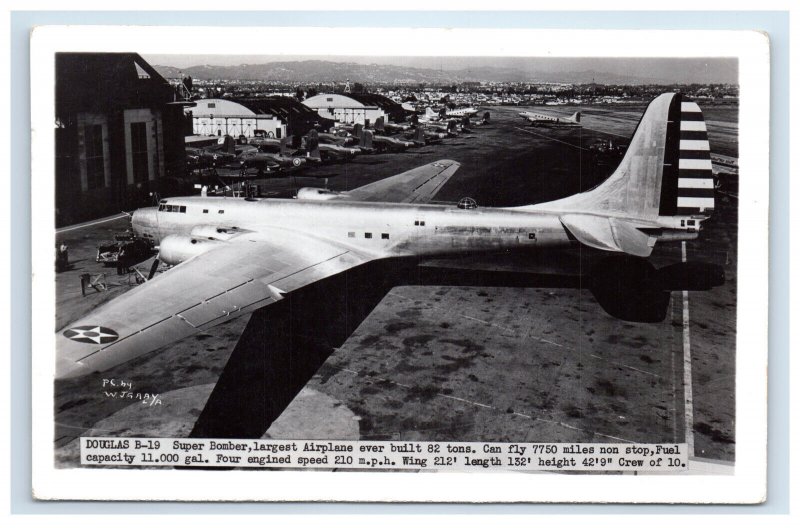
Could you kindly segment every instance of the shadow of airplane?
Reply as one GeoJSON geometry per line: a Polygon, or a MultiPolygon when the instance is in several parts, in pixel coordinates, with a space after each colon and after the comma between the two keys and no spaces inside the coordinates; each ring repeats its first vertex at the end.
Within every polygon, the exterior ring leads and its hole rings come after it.
{"type": "Polygon", "coordinates": [[[254,312],[196,423],[190,436],[196,438],[260,438],[306,384],[335,349],[340,347],[392,288],[403,285],[418,285],[589,289],[603,309],[613,316],[627,321],[650,322],[663,321],[666,316],[671,290],[707,290],[724,283],[724,272],[721,266],[702,263],[677,263],[658,269],[644,259],[622,256],[594,258],[581,251],[580,256],[548,253],[547,259],[529,263],[525,269],[478,269],[460,261],[442,260],[423,262],[413,259],[398,259],[370,263],[293,292],[282,301],[254,312]]]}

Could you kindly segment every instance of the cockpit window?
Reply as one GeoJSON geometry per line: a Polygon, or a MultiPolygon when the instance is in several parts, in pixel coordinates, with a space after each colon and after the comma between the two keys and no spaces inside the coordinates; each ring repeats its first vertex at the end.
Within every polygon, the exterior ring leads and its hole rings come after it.
{"type": "Polygon", "coordinates": [[[167,204],[160,204],[158,210],[160,211],[169,212],[173,212],[186,213],[186,206],[173,205],[167,204]]]}

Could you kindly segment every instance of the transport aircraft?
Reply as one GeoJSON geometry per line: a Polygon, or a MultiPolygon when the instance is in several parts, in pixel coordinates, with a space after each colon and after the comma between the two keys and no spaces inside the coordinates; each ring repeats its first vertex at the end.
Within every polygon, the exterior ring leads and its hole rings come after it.
{"type": "Polygon", "coordinates": [[[648,257],[657,243],[695,239],[714,208],[714,188],[706,127],[699,106],[676,93],[661,94],[649,104],[616,171],[596,188],[551,202],[503,208],[478,207],[474,200],[464,199],[456,206],[431,203],[435,195],[460,167],[457,161],[442,160],[345,192],[308,188],[300,190],[296,199],[233,198],[198,196],[162,199],[159,206],[139,209],[132,215],[132,227],[137,236],[152,242],[158,248],[158,259],[173,267],[95,309],[56,333],[56,378],[72,378],[105,370],[232,319],[283,302],[295,302],[305,288],[370,265],[434,257],[486,254],[501,251],[542,251],[573,246],[589,247],[611,255],[648,257]]]}
{"type": "Polygon", "coordinates": [[[450,118],[473,117],[477,115],[479,111],[473,107],[465,107],[450,109],[446,107],[441,107],[438,111],[434,111],[431,107],[427,107],[425,112],[420,119],[424,122],[446,120],[450,118]]]}
{"type": "Polygon", "coordinates": [[[534,126],[552,126],[556,125],[561,126],[581,126],[580,124],[581,112],[576,112],[568,117],[559,117],[537,112],[526,111],[518,113],[520,116],[534,126]]]}
{"type": "Polygon", "coordinates": [[[476,108],[470,107],[461,107],[463,108],[448,109],[445,113],[446,117],[472,117],[476,116],[479,112],[476,108]]]}

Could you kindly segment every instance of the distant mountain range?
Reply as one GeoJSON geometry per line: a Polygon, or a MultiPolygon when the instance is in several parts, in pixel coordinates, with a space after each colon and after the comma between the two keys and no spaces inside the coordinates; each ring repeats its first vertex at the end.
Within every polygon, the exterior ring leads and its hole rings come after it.
{"type": "Polygon", "coordinates": [[[206,65],[183,68],[155,65],[155,69],[165,78],[177,78],[182,74],[201,80],[272,81],[293,83],[336,82],[385,83],[424,83],[435,84],[469,82],[543,82],[584,84],[594,82],[601,84],[672,84],[670,80],[592,71],[554,72],[527,71],[522,69],[501,67],[481,67],[470,69],[448,70],[410,67],[380,64],[361,64],[349,62],[334,62],[319,60],[272,62],[261,64],[243,64],[230,66],[206,65]]]}

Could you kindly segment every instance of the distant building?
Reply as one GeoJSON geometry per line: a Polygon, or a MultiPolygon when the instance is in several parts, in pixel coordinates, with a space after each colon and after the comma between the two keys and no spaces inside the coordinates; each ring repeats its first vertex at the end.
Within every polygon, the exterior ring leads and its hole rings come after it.
{"type": "Polygon", "coordinates": [[[307,98],[303,103],[308,107],[316,111],[321,117],[334,120],[341,123],[350,124],[367,124],[374,123],[377,118],[382,116],[387,118],[387,114],[381,107],[374,103],[365,103],[357,99],[357,95],[352,93],[344,94],[325,93],[307,98]]]}
{"type": "Polygon", "coordinates": [[[65,225],[138,207],[148,203],[151,192],[162,192],[167,177],[183,176],[185,168],[185,152],[183,140],[185,125],[182,103],[175,103],[174,88],[137,53],[56,53],[56,105],[55,127],[56,143],[56,224],[65,225]]]}
{"type": "Polygon", "coordinates": [[[195,101],[196,106],[186,110],[187,114],[191,116],[193,133],[197,135],[212,135],[217,136],[224,135],[253,137],[256,130],[264,131],[269,137],[280,138],[287,136],[287,125],[277,116],[271,113],[259,112],[258,106],[242,104],[234,100],[222,99],[203,99],[195,101]]]}

